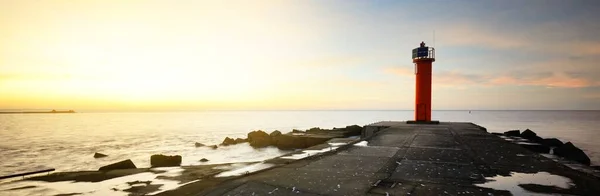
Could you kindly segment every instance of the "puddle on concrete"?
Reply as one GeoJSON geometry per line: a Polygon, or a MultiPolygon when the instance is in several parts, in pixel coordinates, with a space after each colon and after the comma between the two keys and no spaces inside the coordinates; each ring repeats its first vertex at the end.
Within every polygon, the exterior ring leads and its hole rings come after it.
{"type": "Polygon", "coordinates": [[[225,177],[238,176],[242,175],[259,171],[270,168],[276,165],[273,164],[265,163],[260,162],[262,163],[256,163],[248,165],[232,165],[232,167],[224,168],[226,167],[215,167],[215,169],[231,169],[228,171],[226,171],[218,174],[214,177],[225,177]]]}
{"type": "Polygon", "coordinates": [[[328,143],[328,145],[333,146],[342,146],[348,144],[346,143],[341,142],[339,143],[328,143]]]}
{"type": "Polygon", "coordinates": [[[156,168],[152,168],[149,170],[159,172],[163,172],[165,173],[160,173],[161,176],[171,177],[175,177],[180,176],[185,169],[184,169],[180,167],[160,167],[156,168]]]}
{"type": "Polygon", "coordinates": [[[551,159],[555,161],[557,161],[557,160],[559,157],[553,154],[541,153],[543,154],[539,154],[547,158],[551,159]]]}
{"type": "Polygon", "coordinates": [[[295,160],[301,159],[319,154],[337,149],[339,147],[331,146],[320,150],[304,150],[299,153],[281,157],[281,158],[286,159],[297,159],[295,160]]]}
{"type": "Polygon", "coordinates": [[[585,165],[583,165],[579,163],[566,163],[564,165],[572,169],[586,173],[591,174],[597,177],[600,177],[600,172],[599,172],[593,168],[585,165]]]}
{"type": "Polygon", "coordinates": [[[347,145],[350,141],[346,142],[332,142],[326,143],[330,146],[319,150],[303,150],[297,153],[286,156],[281,157],[279,158],[288,159],[295,159],[297,160],[316,155],[326,152],[331,151],[333,151],[342,146],[347,145]]]}
{"type": "Polygon", "coordinates": [[[211,169],[226,170],[232,170],[241,168],[255,163],[232,163],[232,164],[217,166],[216,166],[211,169]]]}
{"type": "Polygon", "coordinates": [[[362,141],[360,142],[359,142],[353,145],[356,146],[368,146],[368,141],[362,141]]]}
{"type": "Polygon", "coordinates": [[[528,140],[523,138],[517,137],[502,136],[498,136],[501,138],[507,141],[518,142],[525,142],[530,140],[528,140]]]}
{"type": "Polygon", "coordinates": [[[128,195],[131,193],[124,190],[148,187],[148,192],[144,195],[154,195],[165,191],[172,190],[184,185],[198,181],[199,180],[184,183],[174,180],[159,179],[158,176],[179,176],[184,169],[177,167],[171,168],[156,168],[156,170],[164,171],[164,173],[156,174],[151,172],[147,172],[110,179],[98,182],[84,182],[64,181],[54,182],[32,181],[16,181],[3,184],[0,184],[0,191],[9,195],[47,195],[70,194],[79,193],[76,195],[128,195]],[[29,186],[33,186],[32,188],[22,189],[14,189],[21,187],[26,187],[29,186]],[[159,190],[154,190],[150,187],[157,187],[159,190]]]}
{"type": "Polygon", "coordinates": [[[547,195],[549,194],[537,193],[528,191],[517,185],[522,184],[535,184],[547,186],[553,186],[564,189],[568,189],[574,185],[570,179],[562,176],[556,175],[551,174],[547,172],[529,173],[521,173],[511,172],[511,176],[501,176],[489,177],[485,179],[489,181],[482,184],[475,184],[476,186],[494,189],[497,190],[506,190],[510,191],[514,195],[547,195]]]}
{"type": "Polygon", "coordinates": [[[541,145],[537,143],[526,142],[518,142],[515,144],[526,145],[541,145]]]}

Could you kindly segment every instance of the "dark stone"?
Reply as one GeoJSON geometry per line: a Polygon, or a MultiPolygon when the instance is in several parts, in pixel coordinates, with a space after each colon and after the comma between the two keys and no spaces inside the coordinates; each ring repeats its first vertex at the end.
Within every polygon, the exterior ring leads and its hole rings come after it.
{"type": "Polygon", "coordinates": [[[201,147],[206,146],[204,144],[197,142],[195,144],[196,147],[201,147]]]}
{"type": "Polygon", "coordinates": [[[204,158],[203,158],[199,161],[201,162],[205,162],[210,161],[208,159],[204,158]]]}
{"type": "Polygon", "coordinates": [[[216,145],[210,145],[212,146],[207,146],[213,149],[217,149],[219,147],[216,145]]]}
{"type": "Polygon", "coordinates": [[[292,133],[306,133],[304,131],[296,129],[294,129],[293,128],[292,133]]]}
{"type": "Polygon", "coordinates": [[[362,129],[364,129],[360,126],[356,125],[352,125],[344,128],[346,132],[344,135],[345,136],[352,136],[361,135],[362,129]]]}
{"type": "Polygon", "coordinates": [[[135,169],[136,167],[133,162],[129,159],[123,161],[107,165],[99,168],[99,171],[105,171],[121,169],[135,169]]]}
{"type": "Polygon", "coordinates": [[[534,136],[530,138],[528,138],[529,141],[537,143],[542,143],[544,139],[538,136],[534,136]]]}
{"type": "Polygon", "coordinates": [[[94,158],[101,158],[109,156],[108,155],[96,152],[94,155],[94,158]]]}
{"type": "Polygon", "coordinates": [[[249,133],[248,134],[248,141],[252,147],[259,148],[265,147],[271,145],[271,137],[266,132],[259,130],[257,131],[253,131],[249,133]]]}
{"type": "Polygon", "coordinates": [[[534,144],[518,144],[521,146],[531,151],[539,153],[549,153],[550,151],[550,147],[542,145],[534,144]]]}
{"type": "Polygon", "coordinates": [[[271,133],[270,134],[271,138],[272,137],[278,136],[283,134],[279,131],[277,130],[276,130],[271,133]]]}
{"type": "Polygon", "coordinates": [[[306,133],[313,134],[321,134],[319,135],[328,134],[332,134],[339,135],[342,137],[347,137],[352,136],[361,135],[362,129],[362,127],[357,125],[350,125],[352,126],[347,126],[344,128],[325,129],[317,128],[319,127],[312,128],[306,131],[306,133]]]}
{"type": "Polygon", "coordinates": [[[554,154],[581,163],[586,165],[590,165],[590,160],[588,156],[580,149],[575,146],[570,142],[568,142],[554,149],[554,154]]]}
{"type": "Polygon", "coordinates": [[[245,139],[240,138],[236,138],[234,142],[236,143],[234,144],[237,144],[247,142],[247,140],[245,139]]]}
{"type": "Polygon", "coordinates": [[[505,134],[502,133],[493,132],[490,134],[501,136],[505,134]]]}
{"type": "Polygon", "coordinates": [[[235,140],[231,138],[227,137],[226,137],[222,143],[220,145],[226,146],[236,144],[235,140]]]}
{"type": "Polygon", "coordinates": [[[332,131],[330,130],[322,129],[318,127],[313,127],[315,128],[311,128],[307,130],[306,129],[306,133],[317,134],[322,133],[328,131],[332,131]]]}
{"type": "Polygon", "coordinates": [[[305,140],[306,144],[306,145],[304,146],[309,147],[317,145],[322,144],[331,139],[331,137],[315,137],[307,136],[305,140]]]}
{"type": "Polygon", "coordinates": [[[158,155],[152,155],[150,159],[151,166],[154,167],[163,167],[180,166],[182,161],[182,157],[180,155],[170,156],[160,154],[158,155]]]}
{"type": "Polygon", "coordinates": [[[505,134],[503,135],[508,136],[520,136],[521,134],[520,135],[520,130],[511,130],[503,133],[505,134]]]}
{"type": "Polygon", "coordinates": [[[521,137],[527,139],[536,139],[534,138],[538,135],[536,133],[528,129],[527,129],[521,133],[520,136],[521,137]]]}
{"type": "Polygon", "coordinates": [[[306,138],[302,137],[295,136],[290,134],[284,134],[274,137],[275,142],[276,140],[275,146],[279,148],[279,149],[286,150],[296,149],[305,148],[307,147],[306,142],[306,138]]]}
{"type": "Polygon", "coordinates": [[[563,145],[563,142],[558,139],[554,138],[550,138],[548,139],[542,139],[541,144],[552,147],[558,147],[563,145]]]}
{"type": "Polygon", "coordinates": [[[283,134],[280,131],[277,130],[273,131],[271,134],[270,132],[271,141],[271,145],[276,146],[277,146],[278,140],[278,136],[280,136],[283,134]]]}

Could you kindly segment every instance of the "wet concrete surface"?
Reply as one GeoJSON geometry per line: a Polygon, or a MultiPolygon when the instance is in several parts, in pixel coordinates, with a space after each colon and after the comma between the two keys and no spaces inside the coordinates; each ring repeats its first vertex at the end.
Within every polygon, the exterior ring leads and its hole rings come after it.
{"type": "Polygon", "coordinates": [[[371,125],[387,127],[366,139],[367,146],[350,145],[320,155],[289,162],[281,162],[274,168],[230,180],[206,188],[192,195],[523,195],[548,194],[585,195],[597,195],[600,191],[600,179],[596,176],[572,169],[563,164],[540,155],[485,131],[485,129],[471,123],[441,123],[437,125],[417,124],[407,124],[403,122],[385,122],[371,125]]]}

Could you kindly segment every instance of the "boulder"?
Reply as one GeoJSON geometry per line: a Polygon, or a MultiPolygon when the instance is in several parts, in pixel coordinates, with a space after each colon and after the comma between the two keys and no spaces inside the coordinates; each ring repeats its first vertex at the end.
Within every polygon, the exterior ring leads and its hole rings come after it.
{"type": "Polygon", "coordinates": [[[136,167],[133,162],[129,159],[123,161],[107,165],[99,168],[99,171],[105,171],[123,169],[135,169],[136,167]]]}
{"type": "Polygon", "coordinates": [[[307,146],[305,137],[301,137],[289,134],[284,134],[274,137],[274,139],[276,142],[274,145],[280,149],[285,150],[298,149],[302,148],[306,148],[307,146]]]}
{"type": "Polygon", "coordinates": [[[521,133],[520,136],[521,137],[527,139],[536,139],[537,134],[534,132],[528,129],[527,129],[521,133]]]}
{"type": "Polygon", "coordinates": [[[255,139],[250,142],[249,142],[252,147],[259,148],[266,147],[271,145],[271,138],[269,137],[267,138],[259,138],[255,139]]]}
{"type": "Polygon", "coordinates": [[[541,144],[551,147],[558,147],[564,144],[563,143],[563,142],[558,139],[554,138],[551,138],[547,139],[542,139],[541,144]]]}
{"type": "Polygon", "coordinates": [[[108,155],[96,152],[94,155],[94,158],[101,158],[109,156],[108,155]]]}
{"type": "Polygon", "coordinates": [[[296,129],[294,129],[293,128],[292,133],[306,133],[304,131],[296,129]]]}
{"type": "Polygon", "coordinates": [[[317,145],[322,144],[333,138],[334,137],[320,136],[303,136],[307,139],[305,139],[306,145],[304,146],[309,147],[317,145]]]}
{"type": "Polygon", "coordinates": [[[544,139],[536,135],[537,136],[534,136],[527,139],[532,142],[539,143],[541,144],[542,143],[544,139]]]}
{"type": "Polygon", "coordinates": [[[571,142],[568,142],[554,149],[554,154],[581,163],[586,165],[590,165],[590,160],[588,156],[580,149],[574,146],[571,142]]]}
{"type": "Polygon", "coordinates": [[[226,137],[222,143],[220,145],[226,146],[236,144],[235,140],[231,138],[227,137],[226,137]]]}
{"type": "Polygon", "coordinates": [[[250,142],[256,139],[262,138],[266,138],[270,135],[265,132],[261,130],[256,130],[258,131],[253,131],[248,133],[247,136],[248,141],[250,142]]]}
{"type": "Polygon", "coordinates": [[[154,167],[163,167],[180,166],[182,161],[182,157],[180,155],[170,156],[160,154],[158,155],[152,155],[150,159],[151,166],[154,167]]]}
{"type": "Polygon", "coordinates": [[[208,162],[209,160],[205,158],[203,158],[199,161],[202,162],[208,162]]]}
{"type": "Polygon", "coordinates": [[[249,133],[248,134],[248,141],[252,147],[259,148],[265,147],[271,145],[271,137],[266,132],[259,130],[257,131],[253,131],[249,133]]]}
{"type": "Polygon", "coordinates": [[[273,137],[278,136],[283,134],[279,131],[277,130],[276,130],[269,134],[271,137],[273,137]]]}
{"type": "Polygon", "coordinates": [[[204,147],[205,145],[201,143],[197,142],[195,143],[195,147],[204,147]]]}
{"type": "Polygon", "coordinates": [[[519,144],[520,146],[525,148],[531,151],[538,153],[549,153],[550,151],[550,147],[542,145],[536,144],[519,144]]]}
{"type": "Polygon", "coordinates": [[[362,129],[364,129],[360,126],[356,125],[350,125],[352,126],[347,126],[344,128],[323,129],[317,127],[313,128],[307,130],[306,133],[313,134],[318,134],[322,135],[326,134],[331,135],[331,134],[338,135],[341,137],[347,137],[352,136],[361,135],[362,129]]]}
{"type": "Polygon", "coordinates": [[[282,133],[280,131],[277,130],[273,131],[271,134],[270,132],[271,141],[271,145],[276,146],[277,146],[278,141],[278,137],[282,135],[282,133]]]}
{"type": "Polygon", "coordinates": [[[236,143],[234,144],[237,144],[247,142],[247,140],[245,139],[240,138],[236,138],[234,142],[236,143]]]}
{"type": "Polygon", "coordinates": [[[520,136],[521,134],[520,135],[520,130],[511,130],[503,133],[505,134],[503,135],[508,136],[520,136]]]}
{"type": "Polygon", "coordinates": [[[306,133],[317,134],[322,133],[327,131],[331,131],[332,130],[322,129],[318,127],[313,127],[315,128],[311,128],[307,130],[306,129],[306,133]]]}
{"type": "Polygon", "coordinates": [[[218,146],[216,145],[212,145],[210,146],[206,146],[208,147],[213,149],[213,150],[218,148],[218,146]]]}
{"type": "Polygon", "coordinates": [[[356,125],[352,125],[344,128],[345,129],[345,133],[344,136],[349,137],[347,136],[352,136],[361,135],[362,129],[364,129],[360,126],[356,125]]]}

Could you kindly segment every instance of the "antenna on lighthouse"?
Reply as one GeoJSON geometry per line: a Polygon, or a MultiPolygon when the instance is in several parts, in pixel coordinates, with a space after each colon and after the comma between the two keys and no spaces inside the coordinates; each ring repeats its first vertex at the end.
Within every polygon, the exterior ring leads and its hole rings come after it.
{"type": "Polygon", "coordinates": [[[435,49],[436,45],[435,42],[436,44],[435,39],[435,30],[433,30],[433,46],[435,49]]]}

